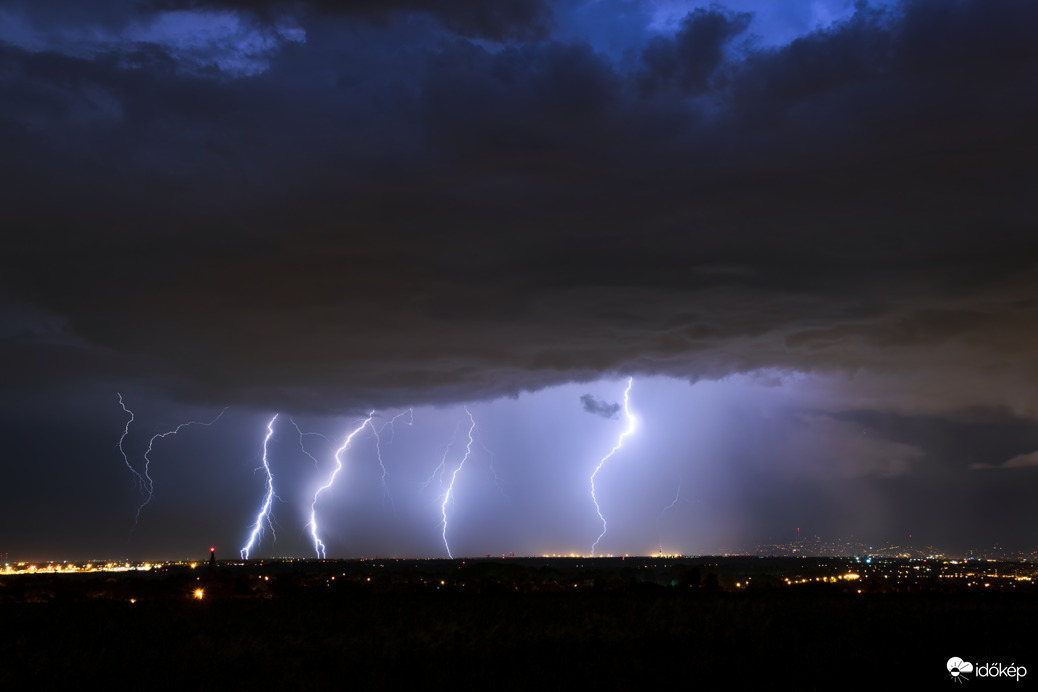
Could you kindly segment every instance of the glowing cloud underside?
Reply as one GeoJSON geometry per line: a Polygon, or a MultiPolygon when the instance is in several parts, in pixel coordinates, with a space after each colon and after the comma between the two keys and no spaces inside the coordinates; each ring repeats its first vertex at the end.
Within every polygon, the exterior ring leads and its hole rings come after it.
{"type": "Polygon", "coordinates": [[[278,417],[276,413],[267,426],[267,434],[263,441],[262,468],[266,471],[267,481],[267,490],[263,504],[257,517],[246,545],[241,549],[240,554],[243,559],[248,559],[251,551],[260,536],[264,522],[269,526],[272,536],[276,542],[271,513],[272,500],[276,497],[274,490],[273,477],[270,469],[268,457],[268,444],[273,434],[273,426],[278,417]]]}
{"type": "Polygon", "coordinates": [[[631,413],[629,407],[629,394],[634,378],[629,378],[627,386],[624,392],[624,401],[623,410],[628,423],[627,429],[621,434],[616,444],[608,454],[599,462],[590,478],[591,494],[598,516],[602,524],[602,532],[591,546],[591,555],[594,556],[596,547],[607,532],[607,523],[598,502],[595,490],[595,477],[607,460],[611,458],[617,451],[621,449],[625,438],[633,433],[636,427],[636,419],[631,413]]]}
{"type": "Polygon", "coordinates": [[[334,454],[336,465],[327,482],[315,492],[311,508],[311,516],[309,524],[317,556],[324,559],[326,555],[325,544],[320,540],[316,517],[316,505],[320,495],[334,484],[335,477],[342,468],[342,456],[349,447],[354,437],[366,426],[370,425],[375,411],[371,411],[366,419],[350,433],[346,437],[341,447],[334,454]]]}

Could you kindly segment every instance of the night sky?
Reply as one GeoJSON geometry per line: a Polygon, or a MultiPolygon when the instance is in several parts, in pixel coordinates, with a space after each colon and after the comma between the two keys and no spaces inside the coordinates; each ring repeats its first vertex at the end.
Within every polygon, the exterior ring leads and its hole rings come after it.
{"type": "Polygon", "coordinates": [[[595,554],[715,553],[808,534],[947,548],[1038,549],[1038,5],[1031,0],[808,1],[477,0],[5,0],[0,7],[0,552],[15,560],[129,558],[234,557],[245,544],[267,493],[263,440],[277,496],[250,556],[314,556],[311,505],[328,557],[588,553],[602,529],[590,491],[591,473],[626,434],[594,479],[607,530],[595,554]],[[343,469],[313,503],[336,466],[336,449],[370,416],[339,457],[343,469]]]}

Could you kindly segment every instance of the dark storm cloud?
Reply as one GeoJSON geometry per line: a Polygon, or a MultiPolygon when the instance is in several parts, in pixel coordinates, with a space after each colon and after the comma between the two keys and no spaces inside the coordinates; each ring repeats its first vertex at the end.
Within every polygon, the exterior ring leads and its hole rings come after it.
{"type": "Polygon", "coordinates": [[[1038,466],[1038,452],[1030,452],[1032,453],[1017,456],[1005,462],[1002,466],[1004,468],[1020,468],[1038,466]]]}
{"type": "MultiPolygon", "coordinates": [[[[296,20],[315,24],[330,18],[361,21],[376,26],[387,26],[398,20],[408,20],[417,15],[430,17],[445,29],[460,36],[498,41],[546,39],[554,25],[554,3],[547,0],[500,0],[493,2],[470,0],[109,0],[89,4],[59,0],[42,5],[24,0],[11,0],[6,5],[5,19],[10,23],[23,23],[44,27],[120,29],[134,23],[153,21],[156,17],[173,13],[205,15],[213,20],[215,14],[229,12],[242,21],[254,21],[273,26],[296,20]]],[[[75,33],[65,32],[64,39],[75,38],[75,33]]],[[[199,31],[198,40],[205,31],[199,31]]]]}
{"type": "Polygon", "coordinates": [[[1038,466],[1038,452],[1029,452],[1031,453],[1017,455],[1006,461],[1000,464],[992,464],[980,462],[973,464],[970,468],[974,470],[1009,469],[1014,469],[1032,467],[1038,466]]]}
{"type": "Polygon", "coordinates": [[[927,450],[927,460],[918,460],[934,471],[960,470],[970,468],[990,468],[1001,465],[1006,459],[1014,459],[1014,463],[1005,466],[1019,465],[1038,445],[1038,427],[1033,418],[1016,416],[1004,408],[974,408],[940,416],[908,415],[901,413],[873,411],[848,411],[835,415],[834,419],[856,430],[863,436],[927,450]]]}
{"type": "Polygon", "coordinates": [[[156,0],[154,6],[161,8],[191,9],[222,8],[250,11],[262,17],[276,19],[303,9],[320,15],[356,18],[378,23],[387,23],[397,16],[417,13],[429,15],[437,19],[445,28],[462,36],[484,38],[497,41],[514,40],[534,40],[547,37],[553,25],[552,3],[546,0],[507,0],[492,2],[473,0],[306,0],[299,2],[292,0],[156,0]]]}
{"type": "Polygon", "coordinates": [[[609,419],[617,419],[621,405],[615,402],[611,404],[603,400],[595,398],[592,394],[584,394],[580,398],[584,410],[589,413],[609,419]]]}
{"type": "Polygon", "coordinates": [[[709,10],[698,9],[688,14],[674,37],[655,37],[641,53],[647,70],[640,80],[644,89],[653,90],[664,84],[671,84],[688,93],[700,93],[708,88],[710,79],[723,62],[725,45],[748,28],[751,20],[751,13],[731,13],[717,6],[709,10]]]}
{"type": "MultiPolygon", "coordinates": [[[[417,23],[357,21],[373,4],[318,5],[294,19],[305,36],[273,31],[274,3],[191,4],[250,17],[209,44],[184,43],[172,32],[127,50],[72,52],[9,40],[0,46],[0,137],[7,155],[0,194],[8,218],[0,265],[8,298],[64,319],[78,346],[121,357],[131,377],[146,373],[189,398],[323,409],[493,396],[616,372],[657,373],[693,379],[765,368],[855,373],[862,392],[888,375],[901,384],[883,403],[928,409],[982,403],[1032,415],[1038,373],[1028,355],[1038,321],[1033,204],[1038,53],[1031,36],[1038,14],[1032,2],[916,2],[885,11],[862,5],[850,20],[777,47],[753,48],[748,16],[717,8],[688,14],[674,35],[647,39],[629,70],[592,43],[551,41],[549,5],[514,3],[402,3],[391,8],[417,23]],[[491,49],[456,34],[498,39],[545,38],[491,49]]],[[[47,371],[48,357],[41,352],[16,366],[24,371],[47,371]]],[[[26,342],[11,337],[3,349],[24,352],[26,342]]]]}

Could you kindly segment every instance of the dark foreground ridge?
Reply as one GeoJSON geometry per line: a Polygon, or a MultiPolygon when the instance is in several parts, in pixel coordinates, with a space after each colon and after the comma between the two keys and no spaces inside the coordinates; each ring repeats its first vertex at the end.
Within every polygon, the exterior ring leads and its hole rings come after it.
{"type": "Polygon", "coordinates": [[[949,684],[948,658],[1024,666],[1038,676],[1032,638],[1024,637],[1038,616],[1038,597],[1028,564],[891,562],[876,565],[822,558],[580,559],[531,558],[502,560],[415,560],[273,561],[156,567],[146,572],[0,575],[0,609],[4,683],[53,684],[96,678],[164,689],[217,683],[331,690],[358,683],[517,689],[533,684],[552,689],[599,682],[615,685],[727,685],[791,680],[805,690],[826,687],[837,681],[915,681],[934,686],[949,684]]]}

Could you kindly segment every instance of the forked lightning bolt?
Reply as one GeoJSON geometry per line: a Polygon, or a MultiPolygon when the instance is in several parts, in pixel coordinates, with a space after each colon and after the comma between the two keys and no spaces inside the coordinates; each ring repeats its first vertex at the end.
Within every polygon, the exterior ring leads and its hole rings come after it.
{"type": "Polygon", "coordinates": [[[617,451],[621,449],[625,438],[634,432],[637,420],[631,413],[629,407],[629,394],[634,378],[629,378],[627,386],[624,392],[624,413],[628,423],[627,429],[621,434],[616,444],[608,454],[599,462],[590,478],[591,494],[598,516],[602,524],[602,532],[591,546],[591,555],[595,556],[595,549],[607,531],[607,524],[597,500],[595,489],[595,477],[607,460],[611,458],[617,451]]]}
{"type": "MultiPolygon", "coordinates": [[[[148,446],[143,456],[145,461],[143,475],[134,471],[141,483],[142,491],[146,493],[147,497],[138,507],[135,518],[134,529],[139,522],[141,513],[144,507],[150,503],[154,495],[154,482],[150,474],[150,457],[157,439],[164,438],[177,435],[181,429],[194,425],[199,425],[205,427],[211,426],[217,422],[228,409],[224,408],[214,419],[208,422],[196,421],[189,421],[181,424],[169,431],[153,435],[149,440],[148,446]]],[[[129,426],[128,422],[120,442],[120,450],[122,450],[122,442],[126,435],[129,426]]],[[[122,405],[122,399],[120,395],[120,402],[122,405]]]]}
{"type": "Polygon", "coordinates": [[[308,452],[304,445],[303,441],[304,435],[313,435],[325,437],[319,433],[310,432],[308,433],[304,433],[291,417],[290,421],[297,431],[299,438],[299,445],[302,452],[314,462],[315,469],[319,467],[319,462],[313,455],[308,452]]]}
{"type": "Polygon", "coordinates": [[[445,447],[441,460],[434,470],[432,474],[422,486],[423,490],[428,487],[439,475],[439,484],[441,488],[443,484],[443,477],[446,467],[446,459],[450,449],[453,445],[456,439],[460,424],[455,427],[455,429],[451,439],[445,447]]]}
{"type": "Polygon", "coordinates": [[[267,426],[267,433],[263,443],[262,464],[267,476],[266,483],[266,494],[262,506],[254,524],[246,545],[240,551],[241,557],[247,560],[254,545],[260,536],[265,521],[269,527],[272,535],[276,542],[276,536],[271,518],[271,510],[272,502],[276,495],[274,490],[273,477],[270,468],[268,457],[268,444],[273,435],[273,426],[279,414],[275,414],[267,426]]]}
{"type": "Polygon", "coordinates": [[[476,427],[475,420],[469,411],[466,406],[464,409],[470,420],[470,425],[468,433],[468,440],[465,453],[461,461],[453,472],[445,495],[441,506],[442,520],[442,536],[449,558],[454,559],[447,539],[447,505],[451,502],[455,481],[458,474],[471,454],[472,446],[474,442],[473,433],[476,427]]]}
{"type": "Polygon", "coordinates": [[[320,540],[316,517],[316,505],[321,493],[332,486],[336,476],[343,466],[342,456],[349,447],[354,437],[366,426],[370,425],[375,411],[371,411],[368,416],[363,422],[347,435],[341,447],[334,454],[336,465],[327,482],[315,492],[311,508],[311,518],[309,524],[314,543],[315,550],[319,558],[325,559],[326,555],[325,544],[320,540]]]}
{"type": "Polygon", "coordinates": [[[395,422],[400,418],[406,415],[410,417],[406,425],[412,426],[414,421],[413,408],[409,408],[408,411],[400,413],[378,428],[372,425],[372,430],[374,434],[376,442],[376,453],[381,472],[381,480],[384,496],[392,503],[392,499],[389,493],[387,482],[387,469],[382,458],[381,441],[381,434],[388,426],[390,429],[390,443],[395,439],[395,422]]]}
{"type": "Polygon", "coordinates": [[[122,455],[127,468],[133,473],[135,486],[143,492],[145,488],[144,480],[140,473],[131,465],[123,446],[124,441],[129,432],[129,427],[135,418],[133,412],[126,407],[122,397],[121,393],[117,393],[119,403],[122,408],[131,417],[127,420],[123,433],[118,442],[118,448],[122,455]]]}

